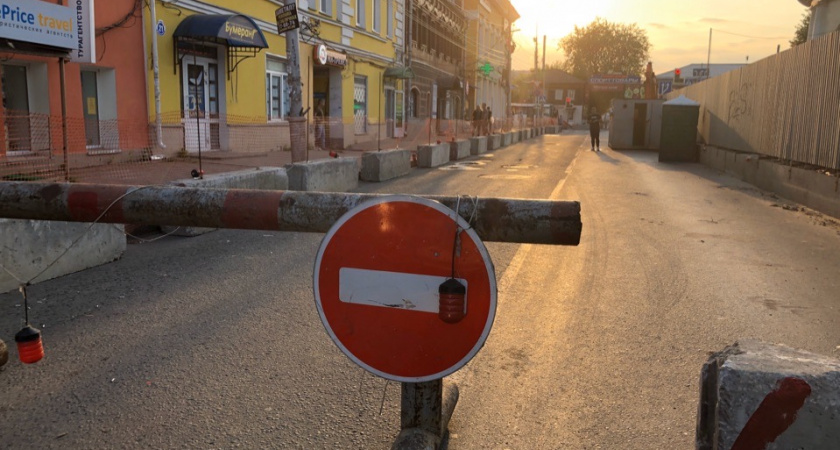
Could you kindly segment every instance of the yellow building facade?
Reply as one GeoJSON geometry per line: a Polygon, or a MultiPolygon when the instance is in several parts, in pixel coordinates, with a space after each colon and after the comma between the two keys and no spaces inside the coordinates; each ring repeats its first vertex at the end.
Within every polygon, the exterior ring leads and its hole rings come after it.
{"type": "MultiPolygon", "coordinates": [[[[288,149],[290,145],[288,118],[302,112],[290,110],[290,67],[285,36],[278,34],[274,13],[284,2],[272,0],[180,0],[176,2],[156,0],[153,9],[148,7],[144,11],[150,121],[162,153],[210,151],[259,152],[288,149]],[[153,38],[157,47],[157,59],[154,54],[153,38]]],[[[309,141],[311,145],[333,149],[342,149],[391,136],[399,136],[404,128],[403,107],[404,0],[298,0],[300,73],[304,115],[314,124],[318,100],[323,100],[326,127],[320,137],[313,126],[309,127],[309,141]]]]}

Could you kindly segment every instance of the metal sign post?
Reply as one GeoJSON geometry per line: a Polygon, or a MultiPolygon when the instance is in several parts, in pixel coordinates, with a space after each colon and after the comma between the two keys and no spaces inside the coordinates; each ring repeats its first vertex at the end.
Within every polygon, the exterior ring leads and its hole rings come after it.
{"type": "Polygon", "coordinates": [[[287,81],[290,93],[290,115],[289,119],[292,163],[307,160],[308,134],[306,128],[306,119],[303,115],[302,96],[302,88],[299,51],[299,34],[298,30],[299,24],[296,7],[296,0],[285,0],[284,5],[276,10],[275,14],[279,33],[285,35],[287,56],[289,63],[289,72],[287,81]]]}

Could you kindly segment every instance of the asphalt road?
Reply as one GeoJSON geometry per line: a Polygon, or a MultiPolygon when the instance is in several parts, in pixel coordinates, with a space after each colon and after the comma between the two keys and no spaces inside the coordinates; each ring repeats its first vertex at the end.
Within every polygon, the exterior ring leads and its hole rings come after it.
{"type": "MultiPolygon", "coordinates": [[[[461,398],[450,425],[449,449],[621,449],[692,448],[700,369],[708,354],[742,338],[757,338],[840,357],[840,279],[840,226],[835,222],[696,164],[664,165],[651,152],[590,152],[582,134],[546,136],[439,169],[415,169],[409,177],[359,187],[364,192],[568,199],[581,201],[584,225],[581,245],[568,247],[487,243],[500,285],[496,322],[485,346],[465,368],[450,377],[461,386],[461,398]]],[[[331,342],[320,323],[312,296],[312,266],[322,235],[222,230],[194,238],[170,238],[132,245],[118,262],[31,286],[29,292],[33,324],[42,328],[47,357],[36,365],[24,366],[12,359],[0,372],[0,448],[203,448],[388,449],[399,428],[399,385],[370,375],[350,362],[331,342]]],[[[21,324],[20,294],[0,294],[0,336],[9,343],[21,324]]]]}

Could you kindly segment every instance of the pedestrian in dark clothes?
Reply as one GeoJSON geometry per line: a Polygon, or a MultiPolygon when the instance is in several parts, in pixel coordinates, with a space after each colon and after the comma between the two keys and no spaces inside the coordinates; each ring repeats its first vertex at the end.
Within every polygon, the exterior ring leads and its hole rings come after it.
{"type": "Polygon", "coordinates": [[[596,107],[592,107],[588,120],[590,130],[591,144],[591,150],[600,152],[600,142],[599,138],[600,132],[600,126],[601,118],[597,111],[596,107]]]}

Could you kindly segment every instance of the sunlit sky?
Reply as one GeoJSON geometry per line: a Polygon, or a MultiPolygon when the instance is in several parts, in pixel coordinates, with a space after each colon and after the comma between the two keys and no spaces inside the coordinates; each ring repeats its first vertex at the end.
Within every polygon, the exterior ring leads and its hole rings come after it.
{"type": "Polygon", "coordinates": [[[637,25],[646,32],[651,43],[650,56],[656,73],[663,73],[693,63],[706,63],[709,44],[709,30],[712,29],[711,63],[735,63],[754,62],[775,53],[779,44],[783,52],[787,48],[806,9],[796,0],[704,0],[695,2],[687,0],[510,0],[521,16],[514,24],[514,39],[518,46],[513,56],[513,69],[520,70],[534,68],[534,36],[539,32],[540,50],[540,64],[542,64],[542,36],[547,35],[546,64],[562,60],[562,54],[558,49],[559,40],[573,31],[575,26],[586,26],[599,16],[611,22],[637,25]]]}

